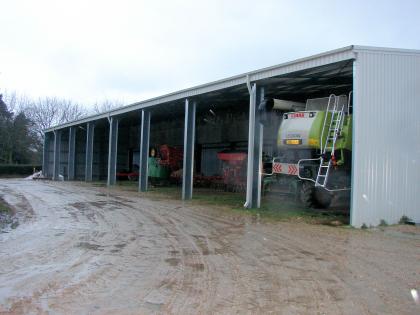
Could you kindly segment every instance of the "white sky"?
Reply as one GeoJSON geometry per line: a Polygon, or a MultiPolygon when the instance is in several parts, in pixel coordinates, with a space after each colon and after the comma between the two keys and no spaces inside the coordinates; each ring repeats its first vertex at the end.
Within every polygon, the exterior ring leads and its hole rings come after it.
{"type": "Polygon", "coordinates": [[[136,0],[103,1],[75,0],[71,1],[47,0],[0,0],[0,91],[13,90],[33,96],[59,96],[82,102],[87,105],[107,98],[121,100],[128,104],[155,96],[245,72],[352,44],[403,48],[420,49],[420,0],[380,1],[324,1],[320,0],[258,1],[213,0],[209,1],[187,0],[150,1],[136,0]]]}

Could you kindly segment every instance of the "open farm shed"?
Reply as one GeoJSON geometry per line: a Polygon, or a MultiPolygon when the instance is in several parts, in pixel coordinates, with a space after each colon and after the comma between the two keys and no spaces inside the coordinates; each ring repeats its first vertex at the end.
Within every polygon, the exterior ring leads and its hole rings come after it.
{"type": "MultiPolygon", "coordinates": [[[[322,170],[311,175],[315,186],[325,186],[322,179],[341,164],[326,165],[335,162],[333,154],[325,154],[321,151],[328,148],[328,143],[321,146],[316,159],[302,151],[284,148],[283,144],[301,144],[306,141],[296,134],[295,139],[282,139],[278,130],[285,119],[314,118],[320,110],[307,100],[316,100],[333,95],[346,97],[342,112],[353,121],[347,125],[347,150],[340,159],[349,175],[348,183],[334,190],[347,192],[349,198],[350,224],[356,227],[377,225],[383,220],[389,223],[397,223],[403,215],[420,222],[420,51],[356,46],[350,46],[179,91],[57,126],[45,130],[43,173],[56,180],[62,175],[67,180],[106,180],[108,185],[114,185],[117,180],[128,179],[138,180],[139,190],[146,191],[150,185],[172,184],[181,187],[183,200],[193,197],[193,187],[208,187],[243,192],[245,206],[251,208],[259,207],[267,193],[276,194],[276,189],[270,189],[282,181],[282,175],[305,177],[301,170],[306,160],[312,159],[322,170]],[[290,105],[268,111],[270,100],[279,100],[290,105]],[[293,111],[291,104],[306,104],[306,108],[293,111]]],[[[344,117],[334,115],[333,106],[323,109],[330,121],[337,120],[340,130],[325,119],[323,132],[329,128],[343,138],[344,117]]],[[[295,190],[304,180],[287,183],[295,190]]],[[[317,143],[318,139],[309,137],[309,142],[317,143]]]]}

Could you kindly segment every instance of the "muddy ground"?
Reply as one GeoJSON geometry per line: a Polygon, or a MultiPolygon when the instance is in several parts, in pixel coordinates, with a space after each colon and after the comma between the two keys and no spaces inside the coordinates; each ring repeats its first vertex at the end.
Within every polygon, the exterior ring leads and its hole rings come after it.
{"type": "Polygon", "coordinates": [[[418,227],[399,226],[367,231],[290,222],[265,222],[225,210],[178,201],[152,200],[133,192],[109,190],[80,183],[14,180],[0,180],[0,195],[20,212],[20,225],[15,229],[5,230],[0,235],[0,314],[161,314],[420,314],[420,306],[414,302],[410,290],[420,288],[420,232],[418,227]]]}

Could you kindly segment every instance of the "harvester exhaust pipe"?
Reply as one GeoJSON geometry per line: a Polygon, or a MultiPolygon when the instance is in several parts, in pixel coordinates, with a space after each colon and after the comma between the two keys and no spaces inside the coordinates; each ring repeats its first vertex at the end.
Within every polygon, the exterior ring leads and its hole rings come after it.
{"type": "Polygon", "coordinates": [[[283,100],[272,98],[266,98],[260,103],[258,108],[260,112],[271,112],[272,110],[276,110],[284,112],[288,112],[305,110],[305,103],[295,102],[293,101],[283,100]]]}
{"type": "Polygon", "coordinates": [[[297,102],[277,99],[273,98],[264,98],[258,106],[258,110],[260,114],[260,121],[264,126],[268,121],[270,111],[277,110],[283,112],[288,112],[304,110],[306,104],[297,102]]]}

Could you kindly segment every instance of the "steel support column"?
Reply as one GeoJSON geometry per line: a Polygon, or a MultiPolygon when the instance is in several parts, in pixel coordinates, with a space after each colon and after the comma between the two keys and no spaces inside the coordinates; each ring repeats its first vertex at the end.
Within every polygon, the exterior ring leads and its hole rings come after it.
{"type": "Polygon", "coordinates": [[[42,172],[44,176],[48,177],[49,175],[49,155],[50,137],[50,133],[44,133],[44,140],[43,153],[42,172]]]}
{"type": "Polygon", "coordinates": [[[85,181],[92,181],[92,175],[93,157],[94,137],[94,132],[95,126],[93,122],[89,122],[87,123],[86,132],[86,153],[85,174],[85,181]]]}
{"type": "Polygon", "coordinates": [[[148,181],[148,165],[149,149],[150,129],[151,113],[147,110],[142,110],[140,133],[140,148],[139,183],[139,190],[143,192],[147,191],[148,181]]]}
{"type": "Polygon", "coordinates": [[[60,165],[61,145],[61,131],[59,130],[55,130],[54,133],[54,155],[53,174],[53,180],[59,180],[60,165]]]}
{"type": "Polygon", "coordinates": [[[245,207],[250,208],[259,208],[261,204],[261,173],[262,161],[263,139],[263,126],[259,120],[258,104],[264,99],[264,87],[258,87],[254,83],[250,92],[250,93],[249,125],[248,154],[247,179],[247,190],[245,207]]]}
{"type": "Polygon", "coordinates": [[[117,159],[118,137],[118,128],[119,122],[117,118],[113,117],[111,117],[109,121],[109,140],[108,163],[108,167],[107,186],[115,185],[116,179],[116,169],[117,159]]]}
{"type": "Polygon", "coordinates": [[[195,128],[196,108],[196,102],[191,102],[191,104],[187,98],[185,101],[185,114],[184,137],[184,143],[183,166],[182,196],[182,200],[188,200],[192,198],[193,183],[194,161],[195,128]]]}
{"type": "Polygon", "coordinates": [[[68,180],[74,180],[75,178],[75,143],[77,127],[73,127],[75,126],[69,128],[69,138],[68,159],[68,180]]]}

